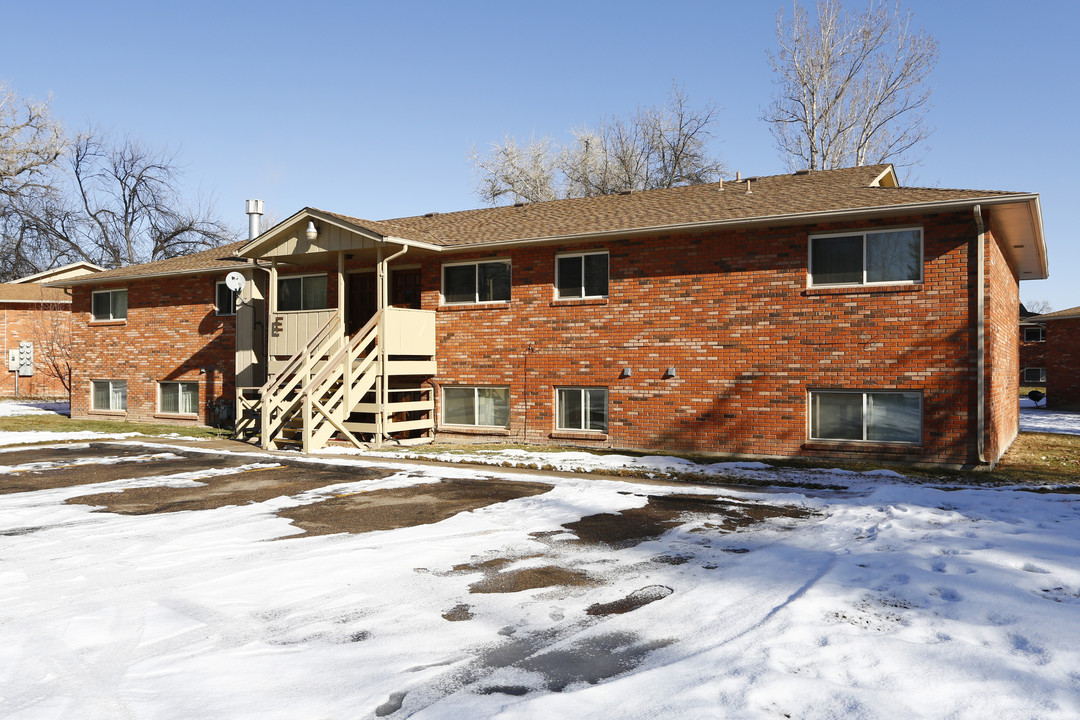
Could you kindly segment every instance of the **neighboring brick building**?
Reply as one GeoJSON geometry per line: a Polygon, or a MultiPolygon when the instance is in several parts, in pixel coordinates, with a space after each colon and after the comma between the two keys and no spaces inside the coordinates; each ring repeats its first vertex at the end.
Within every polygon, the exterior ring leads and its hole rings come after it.
{"type": "MultiPolygon", "coordinates": [[[[249,277],[237,325],[268,328],[268,344],[245,329],[236,336],[257,338],[236,354],[245,387],[265,368],[273,382],[243,399],[249,428],[270,445],[285,441],[290,425],[304,426],[303,447],[315,447],[332,431],[359,440],[434,430],[437,436],[632,449],[669,449],[758,456],[878,458],[949,464],[995,463],[1018,430],[1018,280],[1046,277],[1046,259],[1037,194],[900,188],[890,165],[749,179],[741,184],[707,185],[372,222],[307,208],[241,247],[202,256],[203,295],[184,291],[183,318],[211,313],[209,282],[237,266],[249,277]],[[268,407],[261,430],[251,413],[268,407]],[[237,253],[256,266],[222,259],[237,253]],[[346,329],[355,347],[341,348],[346,329]]],[[[185,363],[187,340],[165,341],[160,327],[136,326],[134,305],[126,326],[79,328],[89,362],[78,377],[83,399],[72,412],[86,412],[94,378],[135,377],[142,388],[203,363],[185,363]],[[163,345],[167,362],[147,366],[123,360],[135,347],[163,345]]],[[[128,287],[133,304],[149,266],[106,272],[100,279],[128,287]]],[[[76,319],[89,317],[89,287],[75,286],[76,319]]],[[[179,299],[146,293],[146,313],[175,306],[179,299]]],[[[219,341],[199,333],[200,349],[219,341]]]]}
{"type": "Polygon", "coordinates": [[[1020,385],[1041,388],[1045,390],[1047,361],[1046,360],[1046,341],[1045,325],[1040,319],[1038,313],[1030,313],[1021,303],[1020,308],[1020,317],[1018,333],[1019,349],[1020,385]]]}
{"type": "Polygon", "coordinates": [[[1080,410],[1080,306],[1064,310],[1040,315],[1036,318],[1045,325],[1045,354],[1047,407],[1056,410],[1080,410]]]}

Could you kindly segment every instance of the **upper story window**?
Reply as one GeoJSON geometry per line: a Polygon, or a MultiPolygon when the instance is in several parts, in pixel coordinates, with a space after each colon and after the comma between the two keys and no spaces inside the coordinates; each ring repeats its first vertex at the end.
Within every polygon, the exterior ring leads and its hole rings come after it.
{"type": "Polygon", "coordinates": [[[442,296],[444,304],[458,304],[509,301],[511,292],[511,264],[509,260],[461,263],[444,265],[442,269],[442,296]]]}
{"type": "Polygon", "coordinates": [[[597,252],[569,255],[561,255],[556,258],[556,290],[558,299],[575,298],[599,298],[608,296],[609,276],[609,261],[607,252],[597,252]]]}
{"type": "Polygon", "coordinates": [[[815,236],[810,237],[810,282],[811,286],[836,285],[861,285],[915,283],[923,281],[923,241],[921,227],[895,230],[815,236]]]}
{"type": "Polygon", "coordinates": [[[96,291],[92,293],[92,320],[113,320],[126,319],[127,313],[127,289],[116,289],[114,290],[96,291]]]}
{"type": "Polygon", "coordinates": [[[1024,329],[1024,342],[1045,342],[1045,327],[1041,326],[1026,326],[1024,329]]]}
{"type": "Polygon", "coordinates": [[[314,275],[279,277],[277,284],[277,312],[327,309],[327,278],[326,274],[314,275]]]}
{"type": "Polygon", "coordinates": [[[215,286],[215,313],[219,316],[236,315],[236,302],[238,293],[230,289],[224,281],[218,281],[215,286]]]}

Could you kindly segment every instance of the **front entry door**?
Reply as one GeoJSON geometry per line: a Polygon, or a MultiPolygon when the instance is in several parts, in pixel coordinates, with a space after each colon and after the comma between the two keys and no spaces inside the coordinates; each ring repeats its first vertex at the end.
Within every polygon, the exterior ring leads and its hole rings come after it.
{"type": "Polygon", "coordinates": [[[420,283],[421,273],[420,268],[413,269],[391,270],[390,304],[394,307],[402,308],[421,309],[421,290],[420,283]]]}
{"type": "Polygon", "coordinates": [[[347,332],[350,337],[367,323],[375,313],[377,308],[377,280],[375,271],[348,274],[347,303],[347,332]]]}

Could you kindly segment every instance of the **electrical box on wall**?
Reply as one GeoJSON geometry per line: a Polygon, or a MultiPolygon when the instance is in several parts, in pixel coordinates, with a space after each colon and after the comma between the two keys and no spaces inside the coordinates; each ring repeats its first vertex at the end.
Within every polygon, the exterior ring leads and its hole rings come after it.
{"type": "Polygon", "coordinates": [[[10,371],[17,371],[19,366],[19,355],[17,349],[10,349],[8,352],[8,362],[7,369],[10,371]]]}
{"type": "Polygon", "coordinates": [[[34,368],[33,363],[33,343],[28,341],[20,341],[18,351],[18,375],[24,377],[29,377],[33,375],[34,368]]]}

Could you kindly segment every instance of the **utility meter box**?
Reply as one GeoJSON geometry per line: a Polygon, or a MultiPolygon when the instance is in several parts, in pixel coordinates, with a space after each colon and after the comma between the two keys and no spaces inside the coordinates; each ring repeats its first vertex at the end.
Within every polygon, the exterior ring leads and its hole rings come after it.
{"type": "Polygon", "coordinates": [[[18,375],[24,377],[28,377],[34,375],[33,354],[33,343],[29,341],[20,341],[18,351],[18,375]]]}
{"type": "Polygon", "coordinates": [[[8,352],[8,358],[7,369],[10,371],[17,371],[19,366],[19,357],[17,349],[10,349],[8,352]]]}

